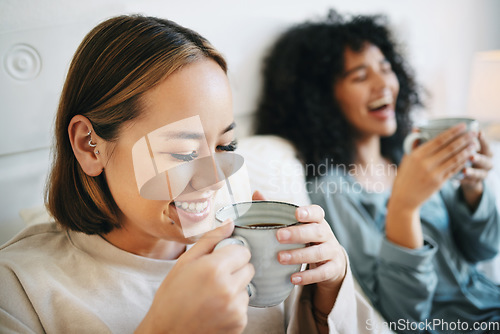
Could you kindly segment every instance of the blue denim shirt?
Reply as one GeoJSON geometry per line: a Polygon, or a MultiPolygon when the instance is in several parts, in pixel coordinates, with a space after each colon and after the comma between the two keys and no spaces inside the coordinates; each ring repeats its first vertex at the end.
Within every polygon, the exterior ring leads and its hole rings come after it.
{"type": "Polygon", "coordinates": [[[459,321],[473,333],[474,322],[500,322],[500,288],[476,269],[475,263],[494,257],[497,253],[500,243],[500,217],[491,188],[486,185],[478,207],[472,214],[457,187],[449,182],[437,193],[432,196],[421,208],[420,214],[424,236],[424,246],[418,249],[410,249],[396,245],[385,238],[386,205],[391,193],[366,192],[349,174],[333,172],[329,175],[320,177],[306,183],[312,202],[325,208],[326,217],[336,236],[349,255],[353,272],[367,296],[386,318],[396,332],[407,333],[429,332],[434,333],[457,333],[459,329],[451,330],[459,321]]]}

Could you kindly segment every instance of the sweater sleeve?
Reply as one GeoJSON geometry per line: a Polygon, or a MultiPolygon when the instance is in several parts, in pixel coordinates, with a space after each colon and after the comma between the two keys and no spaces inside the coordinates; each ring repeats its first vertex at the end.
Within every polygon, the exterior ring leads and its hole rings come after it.
{"type": "Polygon", "coordinates": [[[414,322],[420,322],[429,316],[437,283],[437,278],[433,262],[438,247],[430,238],[426,237],[425,246],[415,250],[397,246],[386,239],[382,227],[378,227],[373,217],[381,215],[385,217],[385,205],[376,208],[376,213],[369,214],[359,200],[347,193],[340,193],[316,192],[311,195],[312,201],[325,209],[326,217],[336,236],[349,255],[352,265],[352,270],[359,283],[370,300],[381,312],[384,317],[391,322],[405,321],[414,322]]]}
{"type": "Polygon", "coordinates": [[[43,333],[44,330],[32,305],[21,284],[14,273],[7,267],[0,265],[0,280],[2,283],[0,290],[0,333],[43,333]]]}
{"type": "Polygon", "coordinates": [[[455,241],[469,262],[476,262],[491,259],[498,253],[500,244],[500,216],[497,208],[493,191],[489,185],[485,183],[483,192],[478,206],[474,212],[471,211],[464,200],[462,190],[453,186],[449,181],[441,190],[441,195],[444,201],[450,216],[450,221],[455,241]]]}
{"type": "MultiPolygon", "coordinates": [[[[368,334],[369,333],[392,333],[385,324],[384,320],[363,296],[360,292],[356,291],[347,254],[345,252],[347,267],[346,274],[334,305],[327,318],[329,329],[329,333],[333,334],[350,333],[368,334]]],[[[317,333],[315,321],[312,310],[312,296],[313,290],[311,285],[303,287],[298,298],[287,333],[317,333]]]]}

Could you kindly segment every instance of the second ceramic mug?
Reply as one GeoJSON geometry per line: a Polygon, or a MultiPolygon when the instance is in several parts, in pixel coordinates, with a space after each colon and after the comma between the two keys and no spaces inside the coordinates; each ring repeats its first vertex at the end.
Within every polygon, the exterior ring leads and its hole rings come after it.
{"type": "Polygon", "coordinates": [[[280,244],[276,238],[277,229],[298,224],[295,217],[296,205],[284,202],[268,201],[239,202],[222,208],[216,213],[216,218],[220,223],[230,218],[234,221],[235,227],[232,236],[219,242],[216,248],[222,247],[229,244],[240,244],[248,248],[251,253],[251,261],[256,272],[248,288],[250,298],[249,305],[256,307],[268,307],[276,305],[282,302],[288,297],[294,286],[289,279],[293,273],[300,271],[301,265],[283,265],[278,262],[278,251],[294,249],[306,247],[304,244],[280,244]]]}
{"type": "MultiPolygon", "coordinates": [[[[418,140],[423,143],[434,138],[443,132],[456,125],[462,123],[466,123],[466,132],[470,132],[473,131],[477,133],[479,130],[479,125],[476,119],[469,118],[441,118],[430,120],[426,123],[417,127],[419,131],[409,134],[404,141],[403,146],[405,154],[409,154],[413,150],[415,142],[418,140]]],[[[462,179],[464,173],[460,172],[453,177],[455,179],[462,179]]],[[[470,160],[465,166],[470,166],[470,160]]],[[[477,142],[477,147],[480,147],[479,142],[477,142]]]]}

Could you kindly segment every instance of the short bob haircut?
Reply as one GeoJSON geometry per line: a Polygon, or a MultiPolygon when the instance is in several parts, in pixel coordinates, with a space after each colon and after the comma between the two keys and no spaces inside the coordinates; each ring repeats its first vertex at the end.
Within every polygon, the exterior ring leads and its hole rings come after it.
{"type": "Polygon", "coordinates": [[[330,168],[329,163],[349,165],[354,162],[356,152],[354,142],[356,133],[345,118],[334,96],[333,86],[335,82],[344,73],[344,53],[347,47],[359,53],[368,42],[379,48],[391,65],[401,86],[396,103],[397,130],[394,135],[381,139],[382,154],[398,165],[402,155],[402,141],[411,129],[409,113],[413,106],[422,105],[412,72],[397,49],[389,31],[385,17],[381,16],[356,16],[348,20],[331,10],[326,19],[319,22],[307,22],[294,26],[280,36],[270,50],[264,61],[263,72],[263,86],[256,113],[255,128],[257,134],[270,134],[280,136],[292,142],[298,152],[298,156],[306,166],[317,166],[326,162],[330,168]]]}
{"type": "Polygon", "coordinates": [[[104,234],[120,226],[117,215],[119,211],[106,183],[105,171],[96,177],[91,177],[84,173],[73,153],[68,134],[68,127],[71,120],[75,115],[82,115],[89,119],[95,133],[104,140],[112,142],[117,140],[121,127],[141,114],[141,96],[183,66],[202,59],[213,59],[227,74],[227,65],[222,55],[204,38],[197,33],[168,20],[136,15],[114,17],[99,24],[86,36],[75,53],[69,69],[58,107],[55,126],[55,143],[52,169],[46,186],[45,199],[46,206],[51,215],[64,227],[89,234],[104,234]]]}

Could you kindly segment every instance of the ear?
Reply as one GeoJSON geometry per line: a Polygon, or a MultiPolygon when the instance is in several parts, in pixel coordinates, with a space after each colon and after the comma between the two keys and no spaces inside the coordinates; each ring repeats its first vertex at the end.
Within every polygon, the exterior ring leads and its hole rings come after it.
{"type": "Polygon", "coordinates": [[[90,176],[96,176],[100,175],[104,167],[100,151],[103,151],[103,147],[99,147],[104,145],[104,141],[94,133],[92,125],[88,119],[81,115],[77,115],[72,118],[68,127],[68,132],[72,148],[76,158],[78,161],[83,171],[90,176]],[[98,144],[94,147],[89,144],[90,140],[93,145],[98,144]],[[88,131],[92,131],[90,135],[88,131]]]}

